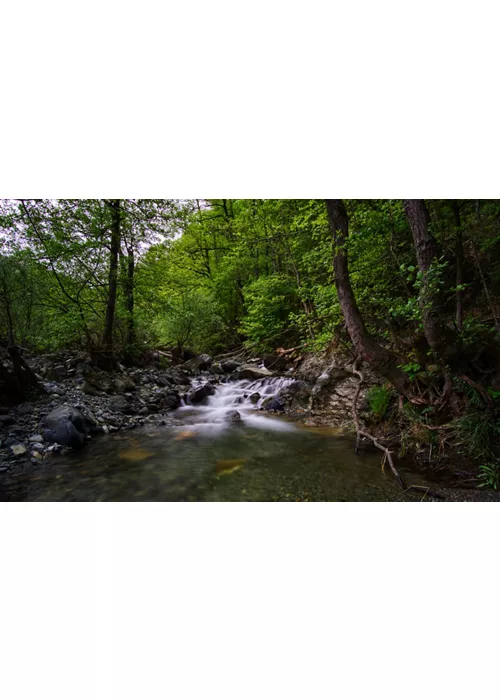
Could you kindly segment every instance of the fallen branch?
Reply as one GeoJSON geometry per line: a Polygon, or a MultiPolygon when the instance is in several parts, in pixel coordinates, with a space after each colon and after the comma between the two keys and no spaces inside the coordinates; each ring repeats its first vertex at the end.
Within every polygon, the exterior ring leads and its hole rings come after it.
{"type": "Polygon", "coordinates": [[[360,437],[364,437],[372,441],[373,445],[382,451],[393,473],[401,487],[405,490],[405,484],[394,464],[391,451],[380,443],[379,443],[377,439],[362,428],[359,419],[357,412],[357,402],[364,378],[362,372],[357,367],[357,359],[353,366],[353,373],[359,377],[359,381],[354,395],[352,408],[353,412],[353,417],[357,434],[355,451],[358,455],[359,447],[360,437]]]}

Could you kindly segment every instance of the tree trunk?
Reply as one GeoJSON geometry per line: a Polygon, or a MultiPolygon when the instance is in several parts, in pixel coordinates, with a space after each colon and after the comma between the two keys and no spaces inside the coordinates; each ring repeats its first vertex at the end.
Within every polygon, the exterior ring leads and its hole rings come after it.
{"type": "Polygon", "coordinates": [[[136,340],[135,335],[134,308],[134,283],[135,261],[133,245],[130,245],[127,249],[127,272],[125,284],[125,296],[127,315],[127,333],[126,338],[127,354],[131,360],[133,354],[136,340]]]}
{"type": "Polygon", "coordinates": [[[422,281],[419,298],[424,328],[424,333],[436,361],[439,365],[443,365],[443,355],[445,342],[442,321],[439,317],[438,311],[440,304],[440,293],[433,287],[431,275],[432,266],[437,257],[437,250],[436,243],[429,230],[429,215],[423,198],[412,200],[403,200],[405,211],[413,237],[418,267],[422,274],[422,281]]]}
{"type": "Polygon", "coordinates": [[[408,382],[408,377],[397,365],[396,358],[387,350],[378,344],[369,334],[366,329],[358,307],[350,281],[346,246],[348,235],[348,215],[342,199],[327,199],[326,203],[333,239],[333,263],[335,275],[335,282],[340,305],[347,327],[350,338],[358,355],[383,376],[390,381],[400,394],[406,394],[408,382]]]}
{"type": "Polygon", "coordinates": [[[457,329],[461,332],[463,328],[463,291],[461,287],[463,283],[463,261],[464,257],[463,242],[463,235],[459,205],[457,200],[452,200],[451,204],[455,219],[456,231],[456,323],[457,329]]]}
{"type": "Polygon", "coordinates": [[[120,199],[116,200],[111,200],[106,204],[110,207],[112,219],[111,226],[111,242],[109,263],[108,294],[104,332],[102,336],[102,348],[106,359],[103,364],[114,364],[113,353],[113,332],[117,293],[118,273],[118,260],[120,244],[121,230],[121,213],[120,199]]]}

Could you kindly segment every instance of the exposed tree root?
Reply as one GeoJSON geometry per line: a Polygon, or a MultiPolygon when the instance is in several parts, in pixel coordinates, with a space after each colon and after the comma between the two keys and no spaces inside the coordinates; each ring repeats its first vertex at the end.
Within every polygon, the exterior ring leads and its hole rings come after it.
{"type": "Polygon", "coordinates": [[[382,451],[393,473],[401,487],[405,490],[405,484],[394,464],[391,451],[380,443],[379,443],[377,439],[362,428],[360,422],[357,411],[357,402],[361,388],[362,383],[364,379],[362,372],[357,368],[357,360],[353,366],[353,373],[357,375],[359,379],[358,384],[353,399],[353,403],[352,407],[353,411],[353,416],[357,434],[356,445],[356,453],[358,453],[360,437],[364,437],[372,441],[373,445],[382,451]]]}

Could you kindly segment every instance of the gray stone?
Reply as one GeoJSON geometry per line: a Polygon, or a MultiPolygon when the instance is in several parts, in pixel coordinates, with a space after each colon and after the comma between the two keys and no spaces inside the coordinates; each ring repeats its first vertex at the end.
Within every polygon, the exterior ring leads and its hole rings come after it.
{"type": "Polygon", "coordinates": [[[236,410],[232,410],[228,411],[224,414],[226,419],[227,420],[232,423],[241,423],[242,419],[240,413],[236,410]]]}
{"type": "Polygon", "coordinates": [[[273,376],[273,373],[269,370],[263,367],[259,367],[255,365],[249,365],[244,365],[239,369],[238,374],[238,379],[258,379],[265,378],[273,376]]]}
{"type": "Polygon", "coordinates": [[[187,403],[192,404],[200,403],[210,396],[214,394],[216,390],[214,386],[209,382],[189,392],[187,396],[187,403]]]}
{"type": "Polygon", "coordinates": [[[285,410],[280,400],[275,397],[269,397],[263,401],[262,406],[263,410],[273,411],[277,411],[281,412],[285,410]]]}
{"type": "Polygon", "coordinates": [[[40,434],[36,434],[34,435],[33,435],[28,438],[28,442],[33,443],[42,443],[43,441],[43,436],[40,434]]]}
{"type": "Polygon", "coordinates": [[[15,444],[10,447],[12,454],[17,457],[20,456],[25,455],[27,451],[27,447],[22,444],[15,444]]]}

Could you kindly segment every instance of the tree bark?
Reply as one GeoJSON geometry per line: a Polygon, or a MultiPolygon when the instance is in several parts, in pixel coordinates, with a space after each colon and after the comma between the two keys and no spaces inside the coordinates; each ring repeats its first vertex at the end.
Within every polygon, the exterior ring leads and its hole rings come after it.
{"type": "Polygon", "coordinates": [[[133,245],[130,245],[127,249],[127,272],[125,286],[125,291],[127,315],[127,334],[126,338],[127,352],[130,355],[133,351],[136,339],[135,334],[134,307],[135,302],[134,297],[134,285],[135,261],[133,245]]]}
{"type": "Polygon", "coordinates": [[[427,208],[423,199],[416,199],[412,200],[403,200],[405,211],[413,237],[418,267],[422,274],[422,282],[419,297],[425,336],[433,354],[435,360],[439,365],[443,365],[443,355],[445,342],[443,324],[439,316],[438,311],[440,304],[440,293],[432,286],[431,272],[432,266],[437,257],[437,248],[435,240],[429,230],[429,216],[427,208]]]}
{"type": "Polygon", "coordinates": [[[456,323],[457,329],[461,332],[463,328],[463,291],[461,287],[463,283],[463,263],[464,259],[463,240],[463,235],[459,205],[457,200],[452,200],[451,204],[455,219],[456,233],[456,314],[456,323]]]}
{"type": "Polygon", "coordinates": [[[104,352],[111,361],[113,354],[113,333],[116,304],[118,276],[118,261],[121,233],[121,203],[119,199],[117,200],[111,200],[106,204],[110,207],[112,219],[111,224],[111,240],[109,264],[108,291],[108,295],[106,311],[105,325],[102,337],[102,344],[104,352]]]}
{"type": "Polygon", "coordinates": [[[343,200],[329,199],[325,200],[333,238],[333,263],[335,275],[335,282],[340,305],[347,327],[350,338],[358,355],[383,376],[390,381],[400,394],[405,395],[407,391],[408,377],[402,370],[398,368],[396,358],[387,350],[378,344],[369,334],[366,329],[354,295],[349,275],[347,251],[346,247],[348,236],[348,216],[343,200]]]}

